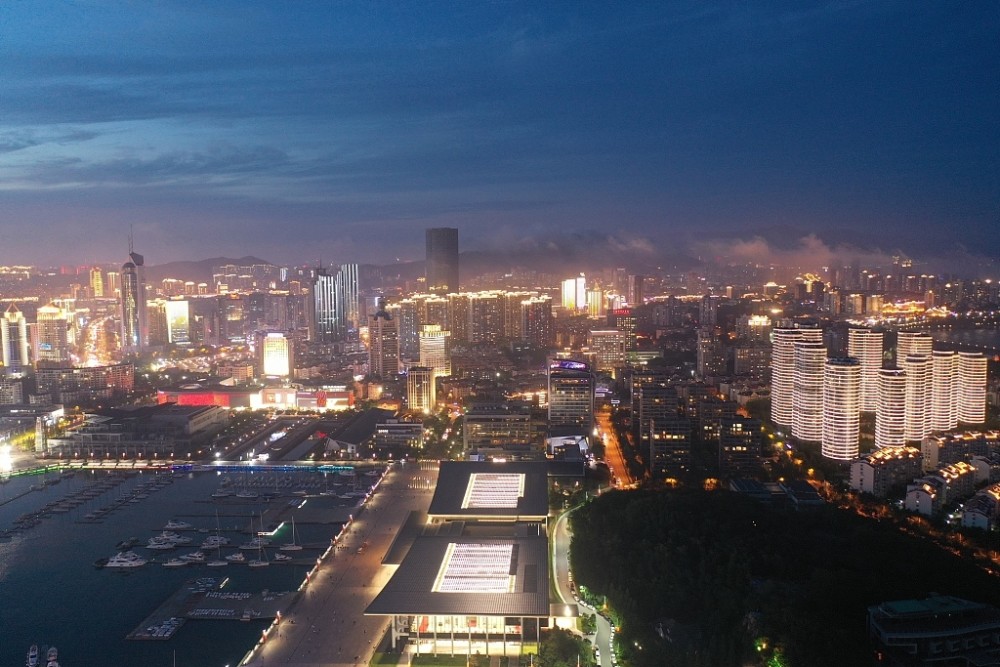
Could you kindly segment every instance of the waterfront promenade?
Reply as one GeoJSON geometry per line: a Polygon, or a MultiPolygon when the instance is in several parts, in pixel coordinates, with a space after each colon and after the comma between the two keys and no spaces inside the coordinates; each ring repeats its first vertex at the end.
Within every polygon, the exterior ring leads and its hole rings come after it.
{"type": "Polygon", "coordinates": [[[389,579],[395,567],[380,564],[411,510],[428,510],[437,477],[437,463],[414,463],[392,468],[364,509],[355,519],[335,550],[329,555],[298,599],[246,664],[255,667],[286,665],[302,667],[351,667],[368,664],[374,651],[388,626],[388,618],[363,616],[364,610],[389,579]]]}

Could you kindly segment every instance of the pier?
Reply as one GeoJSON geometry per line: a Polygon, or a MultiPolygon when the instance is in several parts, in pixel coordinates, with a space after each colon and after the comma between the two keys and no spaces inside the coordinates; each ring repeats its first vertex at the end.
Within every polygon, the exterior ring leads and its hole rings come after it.
{"type": "Polygon", "coordinates": [[[170,640],[188,619],[242,621],[278,619],[297,596],[297,592],[275,592],[266,590],[258,593],[227,591],[225,587],[228,580],[205,577],[188,581],[151,614],[136,628],[125,637],[130,640],[170,640]]]}

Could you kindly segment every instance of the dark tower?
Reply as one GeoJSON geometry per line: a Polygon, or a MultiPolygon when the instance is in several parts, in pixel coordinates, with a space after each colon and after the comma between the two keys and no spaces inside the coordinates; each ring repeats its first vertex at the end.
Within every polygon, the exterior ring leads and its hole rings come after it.
{"type": "Polygon", "coordinates": [[[457,293],[459,289],[459,269],[458,228],[428,228],[426,232],[426,285],[429,292],[438,294],[457,293]]]}

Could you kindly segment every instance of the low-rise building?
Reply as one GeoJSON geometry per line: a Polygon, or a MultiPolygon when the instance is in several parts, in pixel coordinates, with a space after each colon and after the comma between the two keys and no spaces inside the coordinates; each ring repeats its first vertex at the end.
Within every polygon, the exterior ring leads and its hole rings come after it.
{"type": "Polygon", "coordinates": [[[883,498],[894,488],[903,486],[920,475],[922,456],[920,450],[913,447],[889,447],[876,450],[866,456],[853,460],[851,466],[850,485],[853,490],[883,498]]]}

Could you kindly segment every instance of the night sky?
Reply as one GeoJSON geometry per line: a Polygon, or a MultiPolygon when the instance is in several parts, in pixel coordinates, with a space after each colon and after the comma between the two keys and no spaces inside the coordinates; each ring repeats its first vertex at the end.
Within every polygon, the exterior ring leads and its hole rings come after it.
{"type": "Polygon", "coordinates": [[[279,263],[422,260],[424,227],[459,226],[463,250],[571,243],[634,249],[639,253],[724,252],[737,238],[744,248],[809,244],[925,254],[958,247],[1000,256],[1000,2],[472,2],[329,2],[5,0],[0,6],[0,263],[85,263],[123,260],[130,226],[149,263],[253,254],[279,263]]]}

